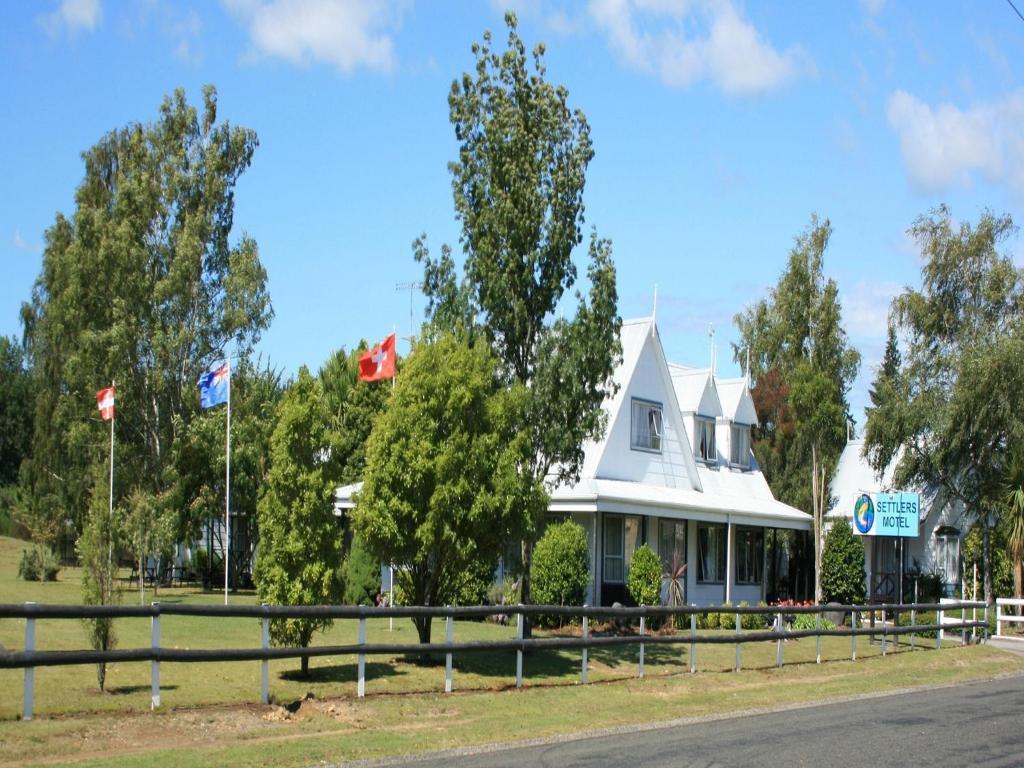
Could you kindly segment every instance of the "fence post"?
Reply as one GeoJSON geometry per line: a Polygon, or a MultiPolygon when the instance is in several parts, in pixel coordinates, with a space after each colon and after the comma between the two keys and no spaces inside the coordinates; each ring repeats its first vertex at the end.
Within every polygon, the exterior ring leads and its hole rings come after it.
{"type": "Polygon", "coordinates": [[[738,672],[741,670],[741,644],[740,637],[742,629],[741,616],[738,612],[735,616],[735,633],[737,638],[735,646],[735,671],[738,672]]]}
{"type": "MultiPolygon", "coordinates": [[[[453,653],[450,651],[446,653],[445,680],[445,693],[452,693],[453,673],[453,653]]],[[[454,617],[450,615],[446,617],[446,641],[450,646],[454,641],[454,617]]]]}
{"type": "Polygon", "coordinates": [[[821,665],[822,651],[822,638],[821,634],[822,629],[821,614],[821,609],[819,605],[816,615],[816,663],[821,665]]]}
{"type": "MultiPolygon", "coordinates": [[[[357,686],[357,697],[361,698],[365,696],[365,654],[361,652],[357,656],[358,677],[357,686]]],[[[357,641],[360,646],[365,645],[366,641],[366,621],[365,616],[360,616],[358,627],[358,637],[357,641]]]]}
{"type": "Polygon", "coordinates": [[[886,655],[887,647],[886,621],[887,617],[887,612],[884,607],[881,612],[882,616],[882,628],[881,653],[883,657],[886,655]]]}
{"type": "Polygon", "coordinates": [[[690,673],[696,673],[696,645],[695,641],[696,633],[696,612],[691,612],[690,617],[690,673]]]}
{"type": "MultiPolygon", "coordinates": [[[[521,646],[517,648],[516,657],[516,687],[521,688],[523,684],[523,652],[521,646]]],[[[520,604],[520,609],[517,613],[517,624],[516,639],[522,642],[524,633],[524,617],[521,609],[523,604],[520,604]]]]}
{"type": "MultiPolygon", "coordinates": [[[[588,681],[588,649],[585,645],[582,649],[581,662],[581,683],[585,685],[588,681]]],[[[584,642],[589,639],[589,617],[584,614],[582,618],[582,634],[584,642]]],[[[586,609],[588,605],[584,604],[583,608],[586,609]]]]}
{"type": "MultiPolygon", "coordinates": [[[[984,611],[984,619],[983,642],[988,643],[989,639],[990,639],[989,634],[989,605],[986,601],[984,611]]],[[[998,630],[998,624],[997,627],[998,630]]]]}
{"type": "MultiPolygon", "coordinates": [[[[156,709],[160,707],[160,664],[156,656],[151,663],[151,709],[156,709]]],[[[160,606],[159,602],[153,602],[152,607],[154,612],[151,621],[151,627],[152,649],[158,654],[160,647],[160,606]]]]}
{"type": "Polygon", "coordinates": [[[777,630],[780,634],[780,635],[777,641],[777,654],[776,663],[777,667],[782,667],[784,662],[783,659],[783,639],[781,634],[784,630],[784,624],[783,613],[779,612],[777,615],[777,630]]]}
{"type": "Polygon", "coordinates": [[[854,610],[852,612],[851,639],[851,660],[856,662],[856,646],[857,638],[856,631],[858,627],[858,611],[854,610]]]}
{"type": "MultiPolygon", "coordinates": [[[[644,678],[644,651],[645,647],[643,641],[639,645],[639,678],[644,678]]],[[[639,634],[641,638],[645,635],[645,630],[646,616],[642,615],[640,618],[640,625],[639,634]]]]}
{"type": "Polygon", "coordinates": [[[999,637],[1002,635],[1002,606],[997,598],[997,625],[996,636],[999,637]]]}
{"type": "Polygon", "coordinates": [[[961,645],[963,646],[967,644],[966,637],[966,628],[965,624],[966,618],[966,609],[961,602],[961,645]]]}
{"type": "MultiPolygon", "coordinates": [[[[911,628],[912,630],[910,636],[911,650],[916,650],[916,601],[914,605],[911,609],[911,628]]],[[[915,586],[915,594],[916,592],[916,584],[915,586]]]]}
{"type": "MultiPolygon", "coordinates": [[[[33,719],[34,705],[34,667],[25,667],[24,672],[23,707],[22,720],[29,721],[33,719]]],[[[26,617],[24,650],[29,654],[35,651],[36,624],[34,616],[26,617]]],[[[28,606],[35,605],[31,600],[24,604],[28,606]]]]}
{"type": "MultiPolygon", "coordinates": [[[[269,704],[269,659],[265,658],[261,660],[261,704],[269,704]]],[[[265,615],[261,617],[261,648],[265,651],[269,649],[270,645],[270,621],[268,616],[265,615]]],[[[262,603],[263,607],[266,608],[266,603],[262,603]]]]}

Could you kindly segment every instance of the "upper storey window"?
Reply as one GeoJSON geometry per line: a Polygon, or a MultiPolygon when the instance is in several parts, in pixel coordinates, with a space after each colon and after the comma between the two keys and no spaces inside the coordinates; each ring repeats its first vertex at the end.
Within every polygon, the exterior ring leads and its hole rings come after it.
{"type": "Polygon", "coordinates": [[[633,399],[632,404],[632,415],[631,446],[634,449],[661,453],[662,449],[663,433],[663,416],[661,404],[648,401],[633,399]]]}
{"type": "Polygon", "coordinates": [[[746,468],[750,468],[750,427],[746,425],[737,425],[733,424],[731,428],[731,448],[730,463],[736,466],[746,468]]]}
{"type": "Polygon", "coordinates": [[[696,458],[706,462],[714,462],[717,458],[715,446],[715,420],[697,416],[695,419],[695,436],[696,458]]]}

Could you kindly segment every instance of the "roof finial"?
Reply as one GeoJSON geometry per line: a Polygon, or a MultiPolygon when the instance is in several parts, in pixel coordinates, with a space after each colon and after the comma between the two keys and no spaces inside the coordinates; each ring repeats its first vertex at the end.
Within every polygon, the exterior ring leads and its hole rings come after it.
{"type": "Polygon", "coordinates": [[[708,323],[708,332],[710,343],[710,367],[711,375],[715,376],[716,360],[716,350],[714,336],[715,338],[715,331],[713,322],[708,323]]]}
{"type": "Polygon", "coordinates": [[[651,331],[652,337],[655,332],[657,304],[658,284],[655,282],[654,287],[653,302],[651,331]]]}

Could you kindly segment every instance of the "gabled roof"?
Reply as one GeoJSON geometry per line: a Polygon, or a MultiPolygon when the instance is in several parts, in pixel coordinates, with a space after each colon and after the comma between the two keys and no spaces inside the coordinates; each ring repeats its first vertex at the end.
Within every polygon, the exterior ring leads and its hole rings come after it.
{"type": "Polygon", "coordinates": [[[668,363],[678,402],[683,413],[691,413],[716,418],[723,415],[722,406],[716,386],[716,381],[710,369],[696,369],[673,363],[668,363]]]}
{"type": "Polygon", "coordinates": [[[733,379],[717,379],[718,392],[724,416],[736,423],[754,426],[758,424],[757,414],[749,389],[748,380],[744,377],[733,379]]]}
{"type": "Polygon", "coordinates": [[[600,442],[586,444],[581,478],[597,478],[603,464],[609,464],[614,452],[621,450],[621,445],[611,443],[617,427],[624,419],[627,429],[631,419],[630,387],[645,356],[655,366],[665,400],[663,404],[663,419],[671,425],[679,440],[679,459],[686,477],[676,476],[665,479],[670,483],[701,489],[689,440],[681,418],[681,412],[670,372],[653,317],[623,321],[620,335],[623,353],[622,362],[613,374],[613,379],[618,388],[614,397],[607,403],[608,425],[600,442]]]}

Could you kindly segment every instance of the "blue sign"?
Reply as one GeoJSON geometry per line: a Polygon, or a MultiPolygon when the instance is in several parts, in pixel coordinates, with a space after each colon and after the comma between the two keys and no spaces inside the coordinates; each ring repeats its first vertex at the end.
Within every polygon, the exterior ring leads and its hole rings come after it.
{"type": "Polygon", "coordinates": [[[863,494],[856,500],[853,516],[854,532],[860,535],[872,536],[915,537],[919,536],[919,521],[920,499],[918,493],[895,492],[874,494],[874,499],[868,494],[863,494]]]}

